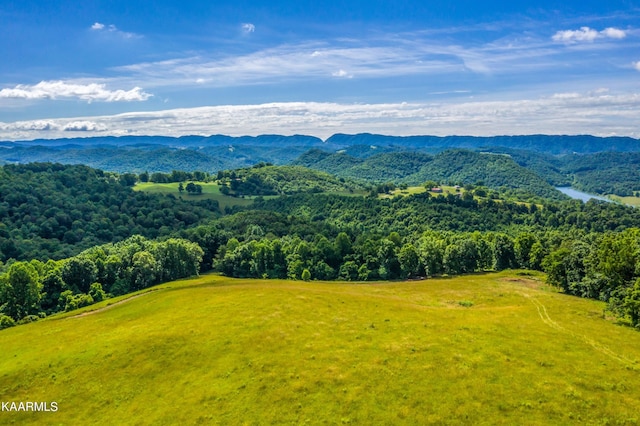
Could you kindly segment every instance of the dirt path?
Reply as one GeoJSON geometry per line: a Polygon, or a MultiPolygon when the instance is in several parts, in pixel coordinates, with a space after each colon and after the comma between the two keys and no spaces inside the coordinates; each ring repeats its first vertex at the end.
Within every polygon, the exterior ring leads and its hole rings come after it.
{"type": "Polygon", "coordinates": [[[87,311],[73,316],[67,317],[67,319],[74,318],[82,317],[102,312],[109,309],[122,304],[138,298],[149,294],[158,290],[152,290],[147,292],[133,296],[129,297],[114,303],[103,307],[98,309],[87,311]]]}
{"type": "Polygon", "coordinates": [[[534,297],[528,294],[520,293],[526,298],[537,308],[537,311],[542,321],[550,327],[558,331],[569,335],[588,344],[589,345],[599,352],[612,358],[628,367],[636,368],[636,363],[616,353],[605,346],[586,336],[572,332],[559,324],[550,317],[544,304],[534,297]]]}

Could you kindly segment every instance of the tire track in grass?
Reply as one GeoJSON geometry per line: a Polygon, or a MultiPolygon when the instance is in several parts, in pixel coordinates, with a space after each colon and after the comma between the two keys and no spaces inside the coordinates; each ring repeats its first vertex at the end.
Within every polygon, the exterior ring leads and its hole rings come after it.
{"type": "Polygon", "coordinates": [[[548,313],[545,305],[536,298],[526,293],[520,293],[535,306],[542,321],[550,327],[558,331],[569,335],[586,343],[602,354],[606,355],[628,367],[635,370],[637,369],[637,363],[617,353],[605,346],[590,338],[585,335],[579,334],[567,329],[552,319],[548,313]]]}

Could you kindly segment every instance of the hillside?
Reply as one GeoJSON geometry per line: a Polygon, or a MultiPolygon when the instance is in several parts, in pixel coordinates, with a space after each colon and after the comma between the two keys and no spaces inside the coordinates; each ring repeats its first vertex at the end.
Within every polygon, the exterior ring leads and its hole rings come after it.
{"type": "Polygon", "coordinates": [[[411,184],[417,184],[430,180],[467,184],[481,182],[488,187],[497,189],[506,188],[520,194],[531,194],[550,199],[561,199],[566,198],[556,190],[541,177],[532,171],[520,166],[508,155],[485,153],[479,153],[463,150],[449,150],[435,156],[431,162],[427,163],[416,173],[406,177],[404,181],[411,184]]]}
{"type": "Polygon", "coordinates": [[[340,177],[355,179],[376,183],[389,182],[398,182],[403,180],[408,176],[418,172],[425,163],[431,161],[433,157],[427,154],[412,152],[395,152],[375,154],[364,158],[358,158],[343,152],[332,154],[315,149],[300,156],[293,164],[300,165],[333,174],[340,177]]]}
{"type": "MultiPolygon", "coordinates": [[[[365,159],[355,158],[343,153],[332,154],[315,149],[299,157],[294,163],[331,173],[341,177],[361,180],[376,183],[386,182],[405,183],[412,185],[420,185],[427,181],[435,181],[444,183],[475,184],[479,182],[493,189],[501,189],[506,188],[521,196],[535,195],[541,197],[558,200],[565,198],[539,175],[515,162],[509,154],[480,153],[466,150],[449,150],[433,155],[416,152],[396,152],[373,155],[365,159]]],[[[566,178],[557,170],[550,180],[565,182],[566,178]]],[[[552,167],[549,163],[537,161],[538,168],[541,172],[552,167]]],[[[533,160],[521,153],[520,161],[533,160]]]]}
{"type": "Polygon", "coordinates": [[[299,193],[315,193],[326,192],[337,193],[342,192],[349,193],[363,189],[360,185],[337,178],[327,173],[314,170],[299,166],[278,166],[259,164],[254,167],[230,171],[226,171],[222,173],[224,183],[228,185],[233,193],[245,195],[287,195],[299,193]]]}
{"type": "Polygon", "coordinates": [[[0,331],[0,383],[4,401],[56,401],[57,412],[0,412],[2,424],[101,424],[113,418],[120,424],[224,424],[325,423],[362,424],[493,423],[569,424],[582,422],[624,424],[640,413],[640,392],[636,385],[640,359],[640,334],[602,319],[602,303],[560,295],[541,285],[537,278],[504,273],[417,282],[377,283],[353,285],[335,283],[247,280],[237,280],[211,276],[166,284],[153,291],[84,315],[67,314],[31,324],[0,331]]]}
{"type": "Polygon", "coordinates": [[[607,152],[588,155],[569,155],[562,158],[562,166],[565,172],[574,176],[573,186],[584,191],[601,194],[615,194],[621,196],[629,196],[640,190],[640,152],[626,153],[607,152]]]}
{"type": "Polygon", "coordinates": [[[27,165],[5,165],[0,170],[0,263],[10,259],[57,259],[71,256],[87,248],[103,243],[119,241],[134,234],[155,238],[182,229],[218,215],[218,204],[214,201],[205,201],[193,203],[159,195],[135,192],[117,176],[84,166],[69,166],[47,163],[35,163],[27,165]]]}

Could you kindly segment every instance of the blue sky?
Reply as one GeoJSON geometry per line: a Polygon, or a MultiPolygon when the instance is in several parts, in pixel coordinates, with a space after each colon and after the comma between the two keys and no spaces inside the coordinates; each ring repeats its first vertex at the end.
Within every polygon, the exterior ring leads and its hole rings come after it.
{"type": "Polygon", "coordinates": [[[101,135],[152,134],[219,134],[303,133],[326,137],[334,133],[372,132],[390,134],[482,135],[548,133],[640,136],[640,0],[503,2],[489,1],[284,1],[130,1],[8,0],[0,6],[0,139],[10,140],[101,135]]]}

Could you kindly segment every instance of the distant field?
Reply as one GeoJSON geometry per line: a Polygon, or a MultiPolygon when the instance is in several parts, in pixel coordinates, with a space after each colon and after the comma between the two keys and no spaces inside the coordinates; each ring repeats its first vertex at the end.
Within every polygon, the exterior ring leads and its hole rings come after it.
{"type": "MultiPolygon", "coordinates": [[[[403,195],[403,196],[423,193],[428,191],[424,186],[411,186],[405,189],[396,189],[389,194],[383,194],[379,197],[384,198],[390,198],[399,195],[403,195]]],[[[453,194],[459,193],[463,193],[466,191],[462,187],[458,193],[454,186],[439,186],[444,191],[441,193],[435,193],[430,191],[432,196],[445,196],[450,193],[453,194]]]]}
{"type": "Polygon", "coordinates": [[[3,401],[57,401],[57,413],[0,413],[0,424],[225,424],[525,424],[634,424],[640,421],[640,333],[603,319],[603,303],[566,296],[545,287],[538,276],[528,277],[511,272],[409,282],[351,284],[270,280],[237,280],[213,275],[162,285],[157,290],[84,316],[59,317],[0,331],[0,388],[3,401]]]}
{"type": "MultiPolygon", "coordinates": [[[[185,191],[181,194],[178,190],[179,183],[156,183],[148,182],[146,183],[139,183],[134,186],[134,190],[152,193],[171,194],[177,197],[181,197],[185,200],[195,200],[210,199],[219,201],[220,210],[224,210],[227,206],[231,207],[236,206],[247,206],[253,203],[254,196],[247,196],[244,198],[238,198],[221,194],[218,184],[211,182],[193,182],[202,186],[203,190],[202,194],[196,195],[190,194],[185,191]]],[[[347,196],[364,196],[367,192],[363,190],[350,192],[348,191],[332,192],[332,194],[347,196]]],[[[264,199],[275,198],[278,196],[263,196],[264,199]]]]}
{"type": "Polygon", "coordinates": [[[158,183],[149,182],[145,183],[139,183],[134,186],[134,190],[142,191],[152,193],[172,194],[177,197],[181,197],[185,200],[198,200],[209,199],[218,201],[221,210],[224,210],[227,206],[231,207],[236,206],[245,206],[250,205],[253,201],[248,198],[238,198],[225,195],[220,192],[219,187],[216,183],[208,182],[193,182],[202,186],[203,190],[202,194],[190,194],[185,191],[181,194],[178,190],[179,183],[158,183]]]}
{"type": "Polygon", "coordinates": [[[621,202],[621,203],[633,206],[640,206],[640,197],[631,196],[625,197],[623,197],[615,195],[609,195],[608,197],[615,201],[621,202]]]}

